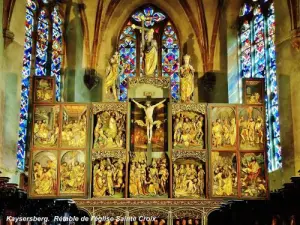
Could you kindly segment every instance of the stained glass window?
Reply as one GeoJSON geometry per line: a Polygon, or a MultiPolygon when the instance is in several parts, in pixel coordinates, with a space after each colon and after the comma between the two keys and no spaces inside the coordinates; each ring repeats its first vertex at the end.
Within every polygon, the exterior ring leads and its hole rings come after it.
{"type": "Polygon", "coordinates": [[[160,51],[158,54],[158,63],[157,68],[153,75],[156,77],[169,77],[171,82],[170,91],[170,95],[174,103],[180,100],[180,78],[179,74],[180,54],[179,42],[175,27],[165,14],[154,6],[148,5],[142,7],[132,14],[122,31],[119,37],[118,47],[120,55],[120,67],[123,68],[119,78],[119,101],[126,101],[128,98],[128,78],[138,76],[144,76],[143,70],[144,66],[143,50],[144,46],[142,46],[142,34],[141,29],[144,29],[144,33],[150,29],[154,29],[154,38],[160,51]],[[133,23],[139,30],[132,28],[133,23]]]}
{"type": "Polygon", "coordinates": [[[60,102],[61,94],[61,80],[62,52],[63,43],[62,40],[62,27],[61,29],[62,22],[58,7],[52,8],[53,12],[49,14],[49,10],[47,5],[48,1],[43,1],[45,8],[39,9],[38,4],[33,0],[26,0],[25,36],[23,62],[22,77],[21,100],[20,110],[19,133],[17,148],[17,165],[18,169],[23,170],[25,169],[25,163],[28,122],[29,113],[30,87],[30,76],[56,76],[56,100],[60,102]],[[36,31],[37,35],[35,41],[32,37],[36,31]],[[35,57],[35,64],[31,63],[35,57]],[[50,33],[52,33],[52,37],[50,37],[50,33]],[[35,52],[33,50],[36,45],[35,52]],[[32,68],[35,72],[32,73],[32,68]]]}
{"type": "Polygon", "coordinates": [[[170,77],[171,81],[171,93],[172,99],[176,102],[180,100],[179,87],[180,83],[179,70],[179,59],[180,61],[179,52],[179,48],[178,39],[173,27],[171,23],[169,22],[168,22],[164,29],[162,39],[162,75],[166,77],[170,77]]]}
{"type": "Polygon", "coordinates": [[[26,169],[25,168],[25,152],[27,136],[28,113],[29,103],[29,88],[31,68],[33,43],[32,37],[34,32],[35,16],[37,8],[36,2],[31,0],[27,0],[26,8],[25,31],[24,53],[23,60],[22,80],[21,95],[20,115],[19,126],[18,138],[17,149],[17,167],[22,170],[26,169]]]}
{"type": "Polygon", "coordinates": [[[242,24],[240,30],[240,70],[241,74],[240,78],[265,78],[265,87],[266,93],[265,97],[267,137],[268,165],[269,173],[282,167],[282,163],[280,139],[280,132],[278,102],[278,89],[276,71],[275,31],[275,25],[274,4],[270,1],[264,1],[264,3],[256,3],[252,5],[246,4],[242,7],[240,15],[241,16],[242,24]],[[251,21],[249,21],[249,15],[252,14],[253,16],[251,21]],[[262,12],[263,8],[269,10],[266,12],[262,12]]]}
{"type": "Polygon", "coordinates": [[[37,35],[36,52],[36,61],[35,76],[46,76],[47,74],[47,69],[46,67],[48,50],[49,36],[49,24],[46,11],[45,10],[41,10],[38,19],[37,35]]]}
{"type": "Polygon", "coordinates": [[[144,25],[147,27],[151,27],[152,26],[157,22],[163,21],[166,17],[163,13],[159,12],[155,12],[154,8],[150,6],[149,6],[145,8],[141,11],[138,11],[132,15],[132,17],[135,21],[139,22],[144,21],[144,25]]]}
{"type": "Polygon", "coordinates": [[[136,49],[136,36],[135,32],[131,26],[133,24],[130,22],[128,22],[120,36],[119,41],[120,66],[123,68],[119,77],[119,100],[122,101],[126,101],[128,96],[128,78],[131,77],[135,77],[136,75],[136,56],[137,58],[136,49]]]}
{"type": "Polygon", "coordinates": [[[62,22],[58,7],[55,7],[53,11],[51,16],[52,18],[52,51],[51,62],[52,60],[51,69],[51,76],[55,76],[56,84],[56,100],[60,102],[61,80],[61,71],[63,55],[63,45],[62,38],[63,40],[62,33],[63,35],[62,28],[62,22]]]}

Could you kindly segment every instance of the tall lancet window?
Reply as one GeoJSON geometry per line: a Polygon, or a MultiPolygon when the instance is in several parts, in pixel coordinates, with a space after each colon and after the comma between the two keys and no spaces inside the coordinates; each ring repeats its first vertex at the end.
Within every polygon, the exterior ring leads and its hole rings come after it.
{"type": "Polygon", "coordinates": [[[25,38],[23,62],[21,96],[20,116],[19,127],[19,134],[17,146],[17,165],[18,169],[23,170],[25,169],[26,143],[28,142],[27,135],[29,112],[29,107],[31,96],[30,90],[31,76],[55,76],[56,80],[56,101],[60,101],[61,97],[61,75],[63,47],[62,17],[59,11],[59,1],[52,1],[51,3],[46,0],[40,1],[30,0],[26,0],[25,38]]]}
{"type": "Polygon", "coordinates": [[[179,41],[177,33],[173,23],[166,14],[162,12],[154,6],[150,5],[146,5],[136,10],[126,22],[120,34],[118,46],[120,54],[121,67],[123,67],[122,72],[119,77],[119,101],[127,101],[128,97],[128,80],[130,77],[143,76],[144,67],[143,62],[143,49],[141,49],[142,41],[142,34],[141,30],[142,28],[146,34],[147,29],[154,29],[154,37],[157,42],[158,52],[158,64],[154,76],[157,77],[169,77],[171,86],[170,89],[170,97],[174,103],[180,99],[179,92],[180,92],[179,85],[179,72],[180,52],[179,41]],[[133,29],[133,25],[140,28],[140,29],[133,29]]]}
{"type": "MultiPolygon", "coordinates": [[[[270,173],[282,167],[282,162],[280,138],[279,111],[278,102],[278,90],[276,70],[275,32],[275,25],[274,4],[272,0],[265,0],[261,1],[247,1],[241,9],[240,16],[240,20],[241,22],[239,35],[240,57],[240,87],[242,87],[242,78],[265,78],[265,98],[266,116],[268,163],[268,169],[270,173]]],[[[240,99],[242,99],[242,91],[240,88],[240,99]]]]}

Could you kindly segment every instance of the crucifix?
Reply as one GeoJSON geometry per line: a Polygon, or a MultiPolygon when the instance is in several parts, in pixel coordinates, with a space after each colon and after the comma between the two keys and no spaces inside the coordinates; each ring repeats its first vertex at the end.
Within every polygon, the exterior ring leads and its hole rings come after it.
{"type": "Polygon", "coordinates": [[[146,102],[145,105],[143,105],[133,99],[132,98],[132,102],[136,104],[138,108],[143,109],[145,114],[145,121],[141,120],[137,120],[133,122],[137,123],[137,124],[142,127],[146,127],[147,131],[147,137],[148,141],[147,150],[147,162],[148,166],[151,162],[152,150],[152,141],[153,129],[155,125],[157,130],[162,124],[163,124],[164,120],[154,120],[153,114],[155,108],[163,104],[166,100],[166,99],[163,100],[156,104],[152,105],[151,104],[151,100],[150,102],[151,97],[148,97],[146,102]]]}
{"type": "Polygon", "coordinates": [[[142,35],[142,49],[144,49],[145,45],[145,31],[149,31],[151,29],[145,28],[144,21],[147,19],[143,16],[141,16],[141,22],[142,26],[137,26],[134,24],[131,25],[132,29],[136,29],[140,30],[140,32],[142,35]]]}

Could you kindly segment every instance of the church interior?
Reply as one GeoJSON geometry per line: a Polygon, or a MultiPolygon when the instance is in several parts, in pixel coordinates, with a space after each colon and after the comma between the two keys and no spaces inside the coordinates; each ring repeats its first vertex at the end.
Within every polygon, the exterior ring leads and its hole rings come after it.
{"type": "Polygon", "coordinates": [[[300,81],[300,0],[9,0],[0,0],[0,72],[0,224],[34,225],[38,224],[151,225],[294,225],[300,222],[300,91],[298,85],[300,81]]]}

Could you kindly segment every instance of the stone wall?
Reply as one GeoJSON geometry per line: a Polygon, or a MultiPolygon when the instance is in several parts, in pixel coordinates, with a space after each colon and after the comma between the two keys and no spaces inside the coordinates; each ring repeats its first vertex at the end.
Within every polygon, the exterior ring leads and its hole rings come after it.
{"type": "Polygon", "coordinates": [[[279,84],[279,100],[280,114],[281,136],[283,159],[283,171],[282,182],[289,182],[290,177],[298,174],[297,172],[300,168],[300,106],[299,102],[300,92],[299,86],[300,78],[300,54],[291,44],[291,24],[288,6],[286,1],[275,0],[276,26],[277,24],[276,33],[277,68],[277,71],[279,84]]]}
{"type": "Polygon", "coordinates": [[[21,85],[22,63],[24,48],[24,39],[25,29],[24,25],[25,19],[25,1],[16,1],[11,21],[10,30],[15,36],[14,40],[3,50],[3,55],[1,76],[3,80],[3,87],[4,93],[3,100],[4,108],[0,109],[3,114],[1,121],[4,122],[2,126],[4,130],[3,135],[3,152],[2,150],[3,160],[0,166],[4,176],[8,176],[12,178],[11,182],[18,183],[19,181],[19,173],[16,166],[17,165],[16,161],[19,120],[20,96],[21,85]]]}

